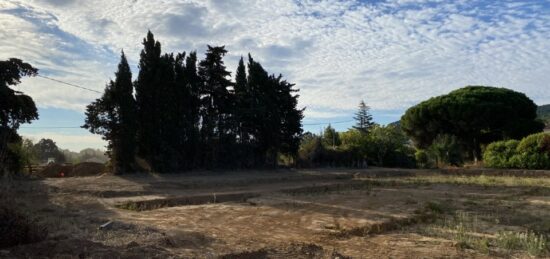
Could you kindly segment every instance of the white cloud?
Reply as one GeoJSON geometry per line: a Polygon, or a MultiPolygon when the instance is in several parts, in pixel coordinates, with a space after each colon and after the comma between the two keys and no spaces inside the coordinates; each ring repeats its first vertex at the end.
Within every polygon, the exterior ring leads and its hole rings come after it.
{"type": "MultiPolygon", "coordinates": [[[[550,103],[550,94],[548,90],[550,58],[550,7],[537,1],[511,2],[408,0],[388,1],[372,4],[353,1],[299,1],[283,0],[231,1],[209,0],[155,1],[133,0],[120,1],[32,0],[9,0],[0,5],[0,22],[4,28],[0,32],[0,58],[16,56],[31,62],[57,78],[95,89],[101,89],[114,72],[119,50],[124,48],[132,63],[136,64],[145,32],[150,28],[162,43],[165,51],[203,50],[206,44],[225,44],[230,52],[226,64],[234,71],[237,57],[250,53],[272,73],[282,73],[301,90],[300,106],[308,106],[307,118],[327,118],[331,116],[327,111],[335,111],[334,117],[347,112],[351,115],[360,99],[365,99],[374,110],[402,110],[422,100],[470,84],[481,84],[507,87],[524,92],[539,104],[550,103]]],[[[97,95],[75,89],[69,89],[38,78],[25,81],[21,88],[36,98],[38,104],[44,107],[59,107],[81,110],[97,95]]]]}

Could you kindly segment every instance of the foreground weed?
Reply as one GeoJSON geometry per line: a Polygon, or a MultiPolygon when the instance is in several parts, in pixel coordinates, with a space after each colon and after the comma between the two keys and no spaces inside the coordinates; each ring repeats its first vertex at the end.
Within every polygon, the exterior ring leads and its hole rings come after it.
{"type": "Polygon", "coordinates": [[[428,210],[433,212],[437,214],[441,214],[448,213],[451,211],[451,208],[441,203],[435,202],[428,202],[425,207],[428,210]]]}
{"type": "Polygon", "coordinates": [[[539,235],[535,233],[527,231],[529,232],[499,232],[497,235],[496,242],[495,242],[498,247],[509,250],[521,250],[526,251],[529,255],[534,256],[539,256],[547,253],[549,247],[547,238],[543,235],[539,235]]]}
{"type": "Polygon", "coordinates": [[[477,216],[471,213],[459,211],[454,213],[448,211],[444,218],[438,220],[432,225],[423,230],[424,233],[428,235],[441,237],[453,240],[455,243],[456,247],[463,249],[473,249],[486,254],[490,252],[491,243],[488,238],[476,236],[474,233],[479,233],[481,222],[479,221],[477,216]]]}
{"type": "Polygon", "coordinates": [[[453,233],[453,238],[457,243],[458,247],[469,248],[476,248],[483,247],[487,241],[471,235],[479,231],[479,221],[477,216],[471,214],[466,212],[457,212],[456,214],[446,220],[445,224],[445,228],[449,230],[450,233],[453,233]]]}

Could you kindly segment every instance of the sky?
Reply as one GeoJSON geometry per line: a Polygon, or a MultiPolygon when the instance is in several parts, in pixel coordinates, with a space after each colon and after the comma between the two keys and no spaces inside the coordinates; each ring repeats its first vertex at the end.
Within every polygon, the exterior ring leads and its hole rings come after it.
{"type": "MultiPolygon", "coordinates": [[[[550,103],[550,0],[502,1],[460,0],[324,0],[92,0],[1,0],[0,5],[0,60],[12,57],[20,58],[38,68],[41,75],[100,91],[114,75],[122,48],[126,54],[135,77],[143,38],[149,29],[162,44],[163,52],[197,51],[202,58],[207,45],[225,45],[229,52],[225,59],[226,65],[234,73],[239,58],[249,53],[271,73],[281,74],[300,89],[299,106],[305,107],[304,130],[318,132],[330,122],[338,130],[345,130],[353,125],[353,115],[360,101],[364,100],[370,107],[376,123],[385,124],[398,120],[407,108],[433,96],[441,95],[467,85],[486,85],[510,88],[525,93],[539,105],[550,103]]],[[[86,147],[103,148],[105,144],[100,137],[77,127],[83,124],[85,107],[101,94],[68,86],[39,77],[24,79],[17,89],[31,96],[39,108],[40,119],[19,129],[21,134],[32,139],[51,138],[61,147],[77,151],[86,147]]]]}

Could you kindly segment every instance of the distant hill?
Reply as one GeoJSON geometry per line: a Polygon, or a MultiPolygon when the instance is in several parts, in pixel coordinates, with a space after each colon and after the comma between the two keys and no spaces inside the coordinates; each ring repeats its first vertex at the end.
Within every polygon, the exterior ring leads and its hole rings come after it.
{"type": "Polygon", "coordinates": [[[542,105],[538,107],[537,112],[539,118],[545,121],[548,126],[550,123],[550,104],[546,104],[548,105],[542,105]]]}

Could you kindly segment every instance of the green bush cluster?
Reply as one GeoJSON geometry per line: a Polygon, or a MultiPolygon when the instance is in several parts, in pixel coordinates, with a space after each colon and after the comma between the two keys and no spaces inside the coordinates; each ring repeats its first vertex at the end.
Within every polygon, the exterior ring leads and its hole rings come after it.
{"type": "Polygon", "coordinates": [[[428,168],[439,167],[444,165],[461,166],[464,160],[464,152],[455,135],[440,134],[433,140],[431,145],[426,148],[428,149],[418,149],[415,154],[416,163],[419,168],[428,168]]]}
{"type": "Polygon", "coordinates": [[[399,127],[394,125],[382,126],[375,125],[371,128],[369,132],[362,132],[356,129],[351,129],[345,132],[337,133],[330,128],[322,137],[311,133],[307,133],[303,135],[298,155],[298,166],[303,167],[328,166],[333,167],[363,167],[370,165],[389,167],[415,167],[414,149],[409,145],[408,140],[399,127]],[[337,138],[332,134],[338,134],[337,138]]]}
{"type": "Polygon", "coordinates": [[[550,134],[544,133],[540,133],[527,136],[520,141],[515,140],[499,141],[489,144],[486,148],[483,156],[485,165],[492,168],[510,168],[533,169],[550,169],[550,134]]]}

